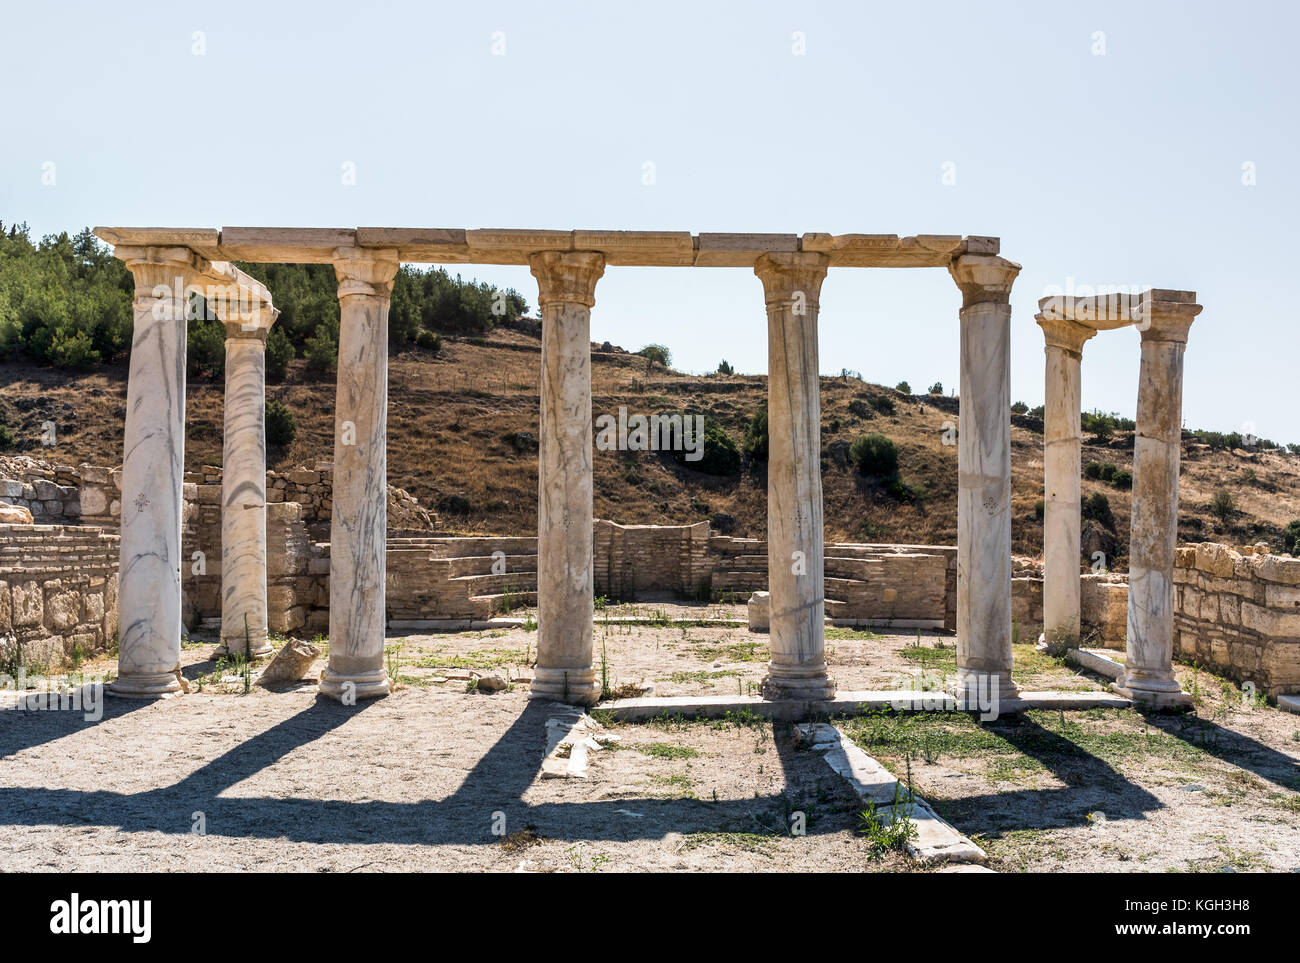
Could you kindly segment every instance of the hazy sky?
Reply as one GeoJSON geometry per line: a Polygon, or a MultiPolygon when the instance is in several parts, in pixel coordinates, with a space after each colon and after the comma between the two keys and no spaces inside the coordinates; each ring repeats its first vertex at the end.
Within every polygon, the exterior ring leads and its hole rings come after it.
{"type": "MultiPolygon", "coordinates": [[[[1255,432],[1280,442],[1300,442],[1297,270],[1286,227],[1298,214],[1297,6],[1290,3],[1009,3],[483,3],[4,3],[0,19],[8,82],[0,104],[0,219],[28,221],[37,234],[89,225],[422,226],[1000,235],[1003,255],[1024,265],[1013,294],[1012,399],[1043,401],[1043,340],[1032,313],[1048,285],[1134,285],[1194,289],[1205,309],[1190,332],[1184,409],[1186,426],[1255,432]]],[[[874,382],[957,385],[959,292],[943,269],[833,269],[822,290],[821,370],[855,369],[874,382]]],[[[662,341],[683,370],[712,370],[723,357],[745,373],[767,369],[762,286],[748,269],[610,268],[598,286],[592,336],[631,348],[662,341]]],[[[1134,413],[1139,337],[1129,330],[1102,333],[1084,348],[1083,406],[1134,413]]],[[[519,289],[534,304],[537,286],[525,269],[469,266],[453,270],[519,289]]]]}

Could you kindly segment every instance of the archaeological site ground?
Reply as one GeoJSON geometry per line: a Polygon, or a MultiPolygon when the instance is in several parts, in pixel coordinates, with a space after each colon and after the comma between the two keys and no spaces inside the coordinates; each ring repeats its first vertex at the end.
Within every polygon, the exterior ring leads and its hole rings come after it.
{"type": "MultiPolygon", "coordinates": [[[[0,229],[0,862],[32,934],[172,946],[194,938],[194,890],[155,874],[241,874],[203,902],[257,908],[251,939],[291,896],[332,913],[303,917],[303,936],[411,903],[409,893],[336,881],[338,874],[661,874],[796,874],[879,907],[897,886],[897,929],[926,925],[902,903],[1076,911],[1089,937],[1243,937],[1274,927],[1300,859],[1300,443],[1290,384],[1296,321],[1264,224],[1298,198],[1257,172],[1295,166],[1296,139],[1243,130],[1189,71],[1170,93],[1169,44],[1193,44],[1252,95],[1297,79],[1249,54],[1273,29],[1224,27],[1210,9],[1166,37],[1161,19],[1112,11],[1087,30],[1041,11],[874,23],[849,4],[810,13],[776,4],[715,50],[678,36],[680,62],[655,23],[644,38],[606,8],[504,11],[500,26],[446,8],[404,9],[430,45],[356,26],[359,65],[328,115],[283,99],[344,84],[319,64],[354,44],[340,20],[309,41],[279,8],[265,27],[184,25],[187,51],[137,32],[211,140],[146,145],[102,124],[111,179],[88,173],[97,149],[23,113],[15,128],[40,157],[8,168],[0,229]],[[1030,88],[1055,61],[1054,96],[1141,102],[1160,117],[1121,137],[1129,172],[1071,158],[1054,168],[1043,132],[1093,128],[1042,116],[1047,94],[1030,88]],[[882,64],[933,43],[956,59],[950,81],[884,79],[845,41],[887,37],[882,64]],[[530,114],[499,141],[450,126],[467,109],[530,114]],[[612,35],[630,64],[705,74],[698,86],[668,75],[653,94],[621,75],[612,35]],[[954,142],[934,145],[917,90],[932,92],[954,142]],[[1198,145],[1240,137],[1223,184],[1198,145]],[[634,188],[605,183],[626,148],[637,154],[634,188]],[[420,94],[418,111],[392,125],[385,98],[420,94]],[[1222,241],[1256,233],[1258,266],[1222,241]],[[968,52],[966,34],[999,46],[1000,58],[968,52]],[[1045,878],[1081,877],[1045,901],[1045,878]],[[1177,119],[1184,96],[1205,130],[1177,119]],[[987,39],[1000,17],[1016,40],[987,39]],[[256,62],[265,84],[234,79],[256,62]],[[930,185],[901,172],[925,162],[930,185]],[[344,147],[315,139],[328,122],[344,147]]],[[[27,12],[18,30],[44,37],[49,15],[27,12]]],[[[1015,931],[1059,938],[1046,916],[1015,931]]],[[[54,88],[88,98],[85,77],[54,88]]],[[[712,22],[722,8],[676,13],[712,22]]]]}

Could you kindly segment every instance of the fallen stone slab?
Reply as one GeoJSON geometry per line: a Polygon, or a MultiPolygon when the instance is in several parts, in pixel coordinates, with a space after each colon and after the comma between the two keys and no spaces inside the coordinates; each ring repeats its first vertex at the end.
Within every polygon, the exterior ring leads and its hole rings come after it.
{"type": "Polygon", "coordinates": [[[1300,695],[1279,695],[1277,698],[1279,708],[1285,711],[1300,714],[1300,695]]]}
{"type": "Polygon", "coordinates": [[[924,800],[914,794],[876,760],[861,749],[835,727],[824,723],[807,723],[796,727],[797,737],[813,751],[821,752],[829,767],[847,781],[864,805],[874,805],[876,816],[889,825],[898,818],[909,818],[917,834],[906,842],[909,855],[924,862],[986,863],[988,854],[936,814],[924,800]],[[910,802],[900,802],[910,794],[910,802]]]}
{"type": "Polygon", "coordinates": [[[295,683],[301,681],[321,654],[321,648],[313,643],[290,638],[262,671],[258,680],[259,685],[295,683]]]}
{"type": "Polygon", "coordinates": [[[1069,649],[1066,654],[1067,661],[1093,672],[1111,679],[1117,679],[1123,672],[1124,664],[1099,650],[1079,649],[1069,649]]]}
{"type": "Polygon", "coordinates": [[[571,778],[587,779],[588,752],[600,750],[604,744],[619,742],[619,737],[609,733],[581,709],[561,703],[552,703],[552,713],[546,723],[547,751],[540,770],[542,779],[571,778]]]}

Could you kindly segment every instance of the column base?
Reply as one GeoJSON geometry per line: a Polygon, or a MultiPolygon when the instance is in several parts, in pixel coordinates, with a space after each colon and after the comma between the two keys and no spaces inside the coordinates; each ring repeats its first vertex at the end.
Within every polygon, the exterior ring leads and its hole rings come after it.
{"type": "Polygon", "coordinates": [[[319,688],[319,693],[343,702],[387,696],[391,691],[391,683],[384,668],[368,672],[353,674],[340,674],[328,667],[323,671],[319,688]]]}
{"type": "Polygon", "coordinates": [[[1192,696],[1183,691],[1171,673],[1141,673],[1139,677],[1130,680],[1127,669],[1111,686],[1111,690],[1117,694],[1130,699],[1139,707],[1158,710],[1173,709],[1178,710],[1190,708],[1193,704],[1192,696]]]}
{"type": "Polygon", "coordinates": [[[594,705],[600,700],[601,687],[593,668],[555,668],[536,666],[528,695],[529,699],[541,699],[575,705],[594,705]]]}
{"type": "Polygon", "coordinates": [[[1020,697],[1020,690],[1007,670],[989,672],[959,667],[952,694],[958,701],[959,707],[982,707],[982,703],[990,703],[990,708],[997,709],[1000,703],[1016,703],[1020,697]]]}
{"type": "Polygon", "coordinates": [[[270,654],[274,651],[274,647],[266,635],[254,635],[246,640],[242,635],[237,638],[222,639],[214,651],[214,656],[219,657],[223,655],[230,656],[244,653],[246,647],[250,649],[249,655],[253,658],[259,658],[270,654]]]}
{"type": "Polygon", "coordinates": [[[779,665],[774,663],[768,663],[768,673],[761,683],[760,692],[764,698],[772,701],[792,700],[819,701],[833,699],[837,688],[834,679],[829,676],[825,662],[816,665],[800,666],[779,665]]]}
{"type": "Polygon", "coordinates": [[[181,686],[174,672],[165,673],[134,673],[122,676],[107,684],[104,688],[105,693],[114,697],[145,700],[169,698],[181,694],[181,686]]]}

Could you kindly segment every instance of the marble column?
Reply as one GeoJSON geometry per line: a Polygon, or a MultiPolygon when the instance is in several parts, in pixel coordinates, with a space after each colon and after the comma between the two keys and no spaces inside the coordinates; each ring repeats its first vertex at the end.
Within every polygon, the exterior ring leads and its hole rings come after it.
{"type": "Polygon", "coordinates": [[[593,522],[592,413],[590,367],[590,311],[594,304],[594,289],[605,268],[603,254],[590,252],[545,252],[531,255],[529,268],[538,281],[542,311],[538,502],[538,658],[528,696],[589,706],[600,698],[601,684],[593,665],[593,522]]]}
{"type": "Polygon", "coordinates": [[[273,650],[268,638],[267,609],[266,462],[265,423],[265,344],[270,320],[264,324],[228,320],[226,324],[223,469],[222,480],[222,618],[220,651],[257,657],[269,654],[273,650]]]}
{"type": "Polygon", "coordinates": [[[1009,361],[1010,341],[1010,291],[1021,266],[997,256],[965,255],[955,258],[949,269],[964,298],[960,316],[960,387],[958,453],[958,486],[957,693],[989,693],[1000,699],[1015,698],[1018,690],[1012,681],[1011,610],[1010,415],[1009,361]]]}
{"type": "Polygon", "coordinates": [[[1079,644],[1081,595],[1080,570],[1081,538],[1081,353],[1085,342],[1096,334],[1095,329],[1076,322],[1038,314],[1036,318],[1045,335],[1044,494],[1043,550],[1044,554],[1044,640],[1050,645],[1075,647],[1079,644]]]}
{"type": "Polygon", "coordinates": [[[180,664],[182,586],[180,573],[183,493],[187,286],[196,273],[197,257],[186,248],[131,248],[120,246],[114,250],[133,275],[135,283],[133,339],[129,365],[121,488],[120,555],[118,579],[119,647],[118,676],[106,689],[113,695],[137,698],[163,697],[181,691],[175,672],[180,664]]]}
{"type": "Polygon", "coordinates": [[[339,248],[334,259],[340,305],[340,327],[336,400],[330,562],[330,662],[322,676],[320,692],[344,702],[385,695],[391,690],[385,662],[386,506],[387,502],[386,445],[388,314],[393,281],[399,266],[396,249],[339,248]]]}
{"type": "Polygon", "coordinates": [[[762,691],[768,699],[826,699],[834,696],[835,684],[828,674],[824,651],[824,539],[820,455],[820,403],[817,326],[820,289],[829,265],[826,254],[809,252],[764,254],[755,263],[755,273],[763,283],[767,317],[769,370],[768,399],[768,585],[770,596],[770,660],[762,691]]]}
{"type": "Polygon", "coordinates": [[[1149,291],[1143,294],[1137,327],[1141,334],[1141,355],[1134,454],[1126,666],[1115,690],[1150,708],[1190,705],[1190,697],[1180,689],[1172,670],[1173,638],[1173,575],[1177,528],[1178,490],[1182,417],[1181,410],[1184,354],[1189,326],[1201,310],[1193,292],[1149,291]]]}

